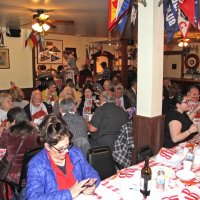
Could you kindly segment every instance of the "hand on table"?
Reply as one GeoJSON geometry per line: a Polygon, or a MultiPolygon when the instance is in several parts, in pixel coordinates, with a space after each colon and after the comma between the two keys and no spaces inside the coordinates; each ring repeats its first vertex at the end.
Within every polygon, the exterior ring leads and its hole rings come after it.
{"type": "Polygon", "coordinates": [[[87,186],[85,190],[83,190],[83,194],[88,195],[89,195],[93,194],[96,188],[96,184],[95,184],[97,180],[98,179],[90,179],[90,180],[87,184],[87,186]]]}

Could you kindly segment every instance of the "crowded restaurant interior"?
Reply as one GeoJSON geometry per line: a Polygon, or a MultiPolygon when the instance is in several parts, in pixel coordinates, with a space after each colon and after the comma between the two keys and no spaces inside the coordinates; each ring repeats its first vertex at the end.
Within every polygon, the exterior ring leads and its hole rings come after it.
{"type": "Polygon", "coordinates": [[[9,0],[0,3],[0,191],[0,200],[41,200],[50,199],[105,200],[128,200],[132,199],[163,200],[182,200],[187,199],[200,200],[200,0],[103,0],[99,1],[85,0],[68,1],[64,0],[22,0],[20,2],[9,0]]]}

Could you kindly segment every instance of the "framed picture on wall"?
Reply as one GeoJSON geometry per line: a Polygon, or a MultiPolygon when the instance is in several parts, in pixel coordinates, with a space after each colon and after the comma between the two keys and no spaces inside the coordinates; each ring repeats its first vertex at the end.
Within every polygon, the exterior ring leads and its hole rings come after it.
{"type": "Polygon", "coordinates": [[[63,50],[63,42],[62,40],[46,39],[45,41],[45,45],[44,47],[40,46],[38,46],[37,51],[37,60],[38,64],[62,64],[63,62],[63,54],[62,56],[63,50]]]}
{"type": "Polygon", "coordinates": [[[9,53],[9,49],[4,48],[0,48],[0,69],[9,69],[10,68],[9,53]]]}

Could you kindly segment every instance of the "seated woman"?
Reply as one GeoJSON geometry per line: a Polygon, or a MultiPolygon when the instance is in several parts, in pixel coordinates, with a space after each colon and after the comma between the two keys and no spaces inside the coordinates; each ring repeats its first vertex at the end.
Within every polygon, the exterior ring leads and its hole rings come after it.
{"type": "Polygon", "coordinates": [[[81,152],[81,150],[76,147],[72,146],[71,142],[72,134],[68,131],[66,123],[60,115],[51,114],[46,116],[44,120],[40,126],[40,138],[44,145],[44,149],[39,153],[29,162],[29,166],[27,175],[26,198],[27,200],[32,199],[65,199],[69,200],[73,199],[78,196],[81,192],[85,194],[92,194],[99,183],[100,179],[98,173],[90,166],[81,152]],[[88,185],[86,188],[86,184],[88,185]]]}
{"type": "Polygon", "coordinates": [[[0,139],[0,147],[2,148],[6,148],[7,150],[8,160],[11,161],[13,157],[21,142],[22,138],[24,138],[24,141],[16,157],[13,162],[7,178],[10,179],[15,182],[18,182],[20,174],[23,156],[24,154],[28,149],[33,147],[37,145],[37,130],[30,124],[27,116],[25,112],[22,108],[18,107],[14,107],[9,110],[7,114],[8,123],[10,124],[10,128],[6,130],[4,130],[0,139]]]}
{"type": "Polygon", "coordinates": [[[12,102],[12,98],[10,94],[6,93],[0,93],[0,137],[1,135],[1,134],[6,127],[7,123],[7,114],[8,110],[12,107],[13,103],[12,102]]]}
{"type": "Polygon", "coordinates": [[[9,90],[10,94],[12,98],[13,103],[13,107],[19,107],[24,108],[29,102],[30,101],[24,100],[24,94],[21,88],[17,87],[14,82],[10,82],[11,86],[11,88],[9,90]]]}
{"type": "Polygon", "coordinates": [[[75,101],[74,89],[71,87],[67,85],[68,86],[65,86],[59,95],[59,100],[56,101],[54,105],[53,111],[55,112],[53,113],[60,113],[59,108],[59,102],[63,100],[61,99],[69,99],[71,98],[75,101]]]}
{"type": "Polygon", "coordinates": [[[96,103],[97,103],[96,101],[98,100],[98,96],[94,95],[94,93],[93,86],[90,84],[86,84],[83,89],[83,94],[81,98],[81,101],[79,105],[77,111],[78,109],[78,113],[86,119],[88,118],[87,115],[92,114],[94,113],[97,107],[96,103]]]}
{"type": "Polygon", "coordinates": [[[188,100],[187,97],[180,93],[179,93],[174,96],[174,97],[172,102],[174,106],[174,110],[173,110],[166,115],[165,124],[165,137],[164,146],[168,148],[171,148],[182,142],[184,142],[192,138],[193,138],[193,136],[197,134],[197,126],[193,123],[189,117],[186,112],[189,110],[188,100]]]}

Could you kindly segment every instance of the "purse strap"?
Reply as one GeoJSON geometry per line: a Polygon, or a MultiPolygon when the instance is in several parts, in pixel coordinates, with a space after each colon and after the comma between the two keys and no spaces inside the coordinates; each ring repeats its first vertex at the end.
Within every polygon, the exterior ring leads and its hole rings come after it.
{"type": "Polygon", "coordinates": [[[19,145],[19,146],[16,151],[13,158],[10,163],[12,166],[12,164],[16,157],[24,142],[25,138],[24,136],[19,145]]]}

